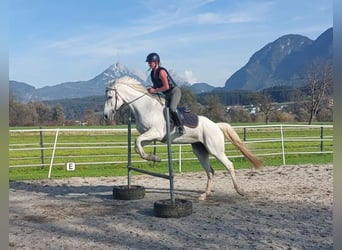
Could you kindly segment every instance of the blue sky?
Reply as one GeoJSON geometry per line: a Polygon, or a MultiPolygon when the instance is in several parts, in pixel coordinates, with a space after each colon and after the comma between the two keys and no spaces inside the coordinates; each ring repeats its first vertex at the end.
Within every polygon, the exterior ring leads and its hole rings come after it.
{"type": "Polygon", "coordinates": [[[251,56],[267,44],[286,34],[300,34],[315,39],[327,29],[333,26],[333,0],[183,0],[163,1],[159,0],[10,0],[9,6],[9,76],[11,80],[26,82],[36,87],[49,86],[71,81],[88,80],[101,73],[111,65],[118,61],[130,68],[147,75],[146,55],[152,51],[160,54],[163,66],[173,71],[190,82],[205,82],[214,86],[224,86],[225,81],[234,73],[246,64],[251,56]]]}

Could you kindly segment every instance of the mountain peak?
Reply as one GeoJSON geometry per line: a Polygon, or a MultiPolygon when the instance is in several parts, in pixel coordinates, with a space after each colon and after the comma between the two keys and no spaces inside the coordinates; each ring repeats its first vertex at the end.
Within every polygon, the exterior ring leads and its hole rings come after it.
{"type": "Polygon", "coordinates": [[[96,77],[93,79],[99,79],[102,81],[109,82],[107,81],[113,80],[122,76],[130,73],[126,66],[123,63],[119,62],[115,62],[115,63],[108,67],[106,70],[96,77]]]}
{"type": "Polygon", "coordinates": [[[284,85],[295,86],[297,87],[304,84],[303,80],[298,79],[301,74],[305,71],[307,66],[315,57],[324,58],[332,58],[332,54],[329,49],[332,42],[332,30],[329,29],[314,41],[302,35],[290,34],[285,35],[266,45],[261,49],[252,55],[252,56],[246,65],[236,72],[226,81],[224,89],[227,90],[246,90],[257,91],[270,87],[284,85]],[[322,35],[326,39],[322,39],[322,35]],[[331,31],[331,37],[329,35],[331,31]]]}
{"type": "Polygon", "coordinates": [[[121,72],[127,72],[128,70],[126,66],[122,63],[121,62],[117,62],[115,63],[108,68],[109,69],[111,69],[111,71],[116,73],[121,72]]]}

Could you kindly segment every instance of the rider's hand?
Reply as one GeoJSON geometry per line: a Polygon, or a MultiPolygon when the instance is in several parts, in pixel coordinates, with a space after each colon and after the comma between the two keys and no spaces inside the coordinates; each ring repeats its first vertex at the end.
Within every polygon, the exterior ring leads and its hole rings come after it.
{"type": "Polygon", "coordinates": [[[154,88],[148,88],[147,91],[151,94],[155,94],[156,92],[154,88]]]}

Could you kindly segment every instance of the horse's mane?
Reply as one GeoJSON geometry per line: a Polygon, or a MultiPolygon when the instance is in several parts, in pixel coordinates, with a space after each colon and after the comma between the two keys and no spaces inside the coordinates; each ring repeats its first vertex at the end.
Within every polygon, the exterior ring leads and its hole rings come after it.
{"type": "Polygon", "coordinates": [[[146,87],[143,86],[141,82],[136,79],[132,77],[126,76],[122,76],[124,77],[121,77],[111,81],[109,81],[109,87],[111,87],[114,85],[123,84],[121,85],[126,85],[132,88],[137,91],[147,95],[158,100],[160,102],[164,102],[164,97],[162,101],[161,98],[161,97],[157,95],[153,95],[148,92],[146,88],[146,87]]]}

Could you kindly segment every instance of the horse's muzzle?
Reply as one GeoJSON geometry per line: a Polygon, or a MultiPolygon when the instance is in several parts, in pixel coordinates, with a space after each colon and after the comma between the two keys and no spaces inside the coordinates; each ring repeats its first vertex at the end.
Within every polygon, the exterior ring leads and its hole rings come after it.
{"type": "Polygon", "coordinates": [[[109,122],[111,119],[111,117],[110,117],[106,114],[103,115],[103,119],[105,122],[109,122]]]}

